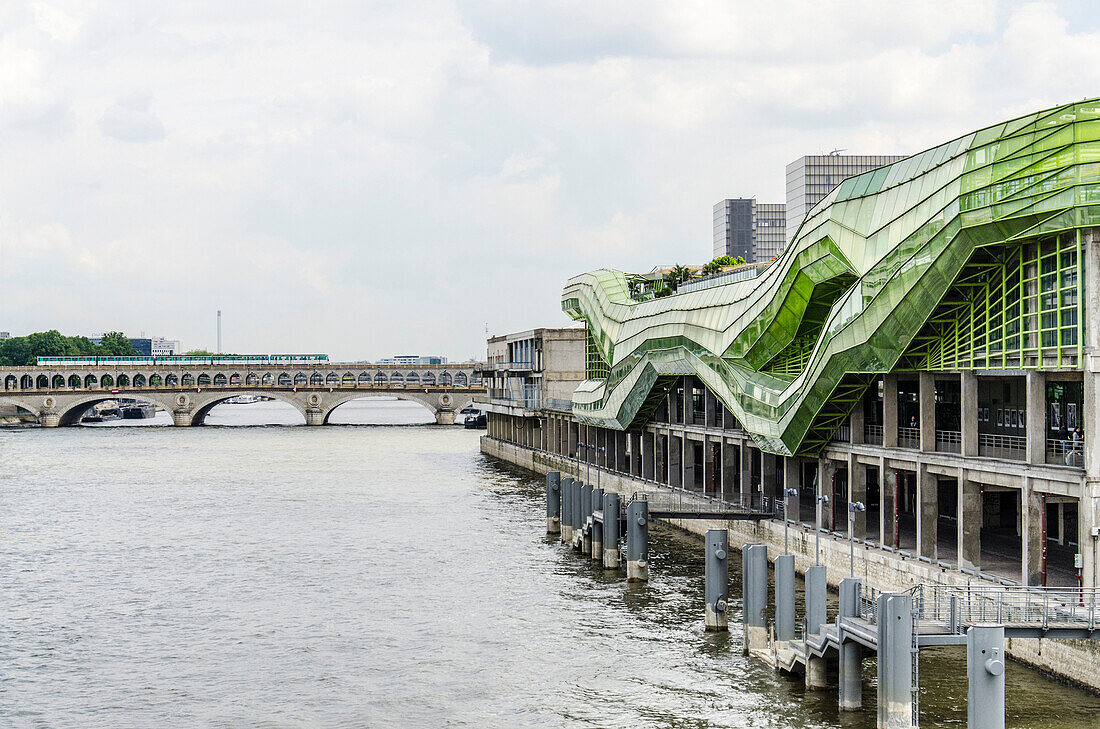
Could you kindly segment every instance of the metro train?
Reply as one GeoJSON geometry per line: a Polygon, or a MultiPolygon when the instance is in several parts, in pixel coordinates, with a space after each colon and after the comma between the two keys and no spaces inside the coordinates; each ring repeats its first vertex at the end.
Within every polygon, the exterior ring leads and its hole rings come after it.
{"type": "Polygon", "coordinates": [[[179,355],[137,356],[81,356],[37,357],[37,366],[113,366],[216,365],[248,364],[259,365],[270,364],[275,365],[298,364],[323,364],[328,362],[328,356],[324,354],[289,354],[243,355],[218,354],[201,356],[179,355]]]}

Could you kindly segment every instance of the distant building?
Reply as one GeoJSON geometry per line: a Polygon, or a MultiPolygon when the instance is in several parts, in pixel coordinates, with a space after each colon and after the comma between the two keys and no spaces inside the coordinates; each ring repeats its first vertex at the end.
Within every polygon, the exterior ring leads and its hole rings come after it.
{"type": "Polygon", "coordinates": [[[586,329],[582,327],[540,328],[512,334],[492,337],[487,340],[486,364],[477,370],[484,375],[489,394],[475,397],[475,402],[487,405],[491,427],[500,432],[522,431],[536,446],[541,436],[538,413],[547,409],[570,411],[572,393],[584,378],[586,329]]]}
{"type": "Polygon", "coordinates": [[[151,337],[151,352],[152,356],[169,356],[181,354],[182,348],[179,340],[170,340],[160,337],[151,337]]]}
{"type": "Polygon", "coordinates": [[[7,339],[11,338],[10,332],[6,331],[0,331],[0,340],[7,339]]]}
{"type": "Polygon", "coordinates": [[[394,355],[393,357],[383,358],[379,360],[378,364],[387,365],[438,365],[447,364],[448,361],[446,357],[435,355],[421,356],[423,355],[394,355]]]}
{"type": "Polygon", "coordinates": [[[786,166],[786,204],[785,243],[790,241],[812,207],[825,197],[845,179],[905,159],[907,155],[851,155],[829,154],[804,156],[786,166]]]}
{"type": "Polygon", "coordinates": [[[719,202],[713,207],[713,258],[729,255],[742,258],[748,263],[768,260],[781,253],[785,244],[786,208],[784,204],[758,203],[754,198],[726,199],[719,202]]]}

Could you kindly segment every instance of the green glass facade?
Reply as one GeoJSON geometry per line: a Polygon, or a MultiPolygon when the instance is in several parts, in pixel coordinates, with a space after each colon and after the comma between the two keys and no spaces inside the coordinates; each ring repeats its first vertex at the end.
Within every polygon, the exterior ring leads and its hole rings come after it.
{"type": "Polygon", "coordinates": [[[784,455],[817,453],[879,374],[905,370],[1018,369],[1080,369],[1083,313],[1080,307],[1081,230],[1100,226],[1100,99],[1046,110],[980,130],[895,163],[846,180],[813,208],[782,257],[753,278],[645,301],[632,298],[627,273],[602,269],[571,278],[563,292],[563,311],[588,325],[588,378],[574,394],[573,413],[583,423],[618,429],[641,427],[677,376],[695,374],[726,406],[763,450],[784,455]]]}

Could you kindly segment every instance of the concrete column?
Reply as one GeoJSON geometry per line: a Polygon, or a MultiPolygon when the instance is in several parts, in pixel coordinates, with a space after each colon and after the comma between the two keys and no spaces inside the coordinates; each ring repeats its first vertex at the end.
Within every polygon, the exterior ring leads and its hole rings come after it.
{"type": "Polygon", "coordinates": [[[865,411],[862,397],[857,403],[850,415],[849,419],[850,433],[850,442],[854,445],[864,444],[864,437],[865,411]]]}
{"type": "Polygon", "coordinates": [[[743,597],[744,652],[766,648],[768,643],[766,616],[767,608],[767,593],[768,573],[767,546],[762,544],[744,545],[742,552],[743,573],[742,577],[743,597]]]}
{"type": "Polygon", "coordinates": [[[830,460],[822,456],[818,458],[818,484],[817,495],[819,499],[819,506],[821,517],[821,528],[830,531],[834,529],[834,506],[835,496],[834,479],[836,469],[830,460]],[[828,503],[820,502],[820,498],[823,494],[829,497],[828,503]]]}
{"type": "Polygon", "coordinates": [[[581,502],[582,506],[581,515],[581,553],[585,555],[590,555],[592,550],[592,536],[590,523],[591,519],[593,486],[590,484],[584,484],[581,491],[581,502]]]}
{"type": "Polygon", "coordinates": [[[896,529],[897,521],[897,471],[893,468],[887,467],[885,457],[880,459],[880,543],[884,546],[897,547],[896,529]]]}
{"type": "Polygon", "coordinates": [[[1026,440],[1027,462],[1034,464],[1045,464],[1045,447],[1046,381],[1045,373],[1033,370],[1028,370],[1026,376],[1026,410],[1027,414],[1026,431],[1026,440]]]}
{"type": "Polygon", "coordinates": [[[740,474],[739,481],[739,489],[742,502],[747,505],[752,505],[752,491],[751,478],[752,462],[751,448],[749,445],[749,438],[743,439],[739,448],[739,470],[740,474]]]}
{"type": "Polygon", "coordinates": [[[571,477],[565,476],[561,478],[562,514],[560,536],[562,543],[570,543],[572,535],[573,509],[572,499],[575,480],[571,477]]]}
{"type": "Polygon", "coordinates": [[[882,593],[878,602],[878,729],[913,729],[912,702],[913,657],[912,652],[912,598],[906,594],[895,595],[882,593]]]}
{"type": "Polygon", "coordinates": [[[684,476],[683,463],[684,439],[681,434],[680,436],[669,436],[669,485],[675,487],[683,486],[683,474],[684,476]]]}
{"type": "MultiPolygon", "coordinates": [[[[839,650],[839,708],[843,711],[857,710],[862,708],[862,649],[859,643],[849,639],[842,641],[839,650]]],[[[853,618],[859,616],[861,584],[859,579],[849,578],[841,580],[839,587],[839,616],[853,618]]]]}
{"type": "Polygon", "coordinates": [[[898,442],[898,380],[897,375],[887,373],[884,378],[883,413],[883,444],[885,448],[897,448],[898,442]]]}
{"type": "Polygon", "coordinates": [[[603,565],[605,569],[618,569],[620,561],[619,539],[621,535],[620,514],[621,507],[619,494],[605,493],[603,500],[603,565]]]}
{"type": "Polygon", "coordinates": [[[568,421],[567,426],[567,455],[572,458],[578,457],[577,451],[578,433],[577,424],[572,421],[568,421]]]}
{"type": "Polygon", "coordinates": [[[602,564],[603,558],[603,523],[595,518],[595,511],[602,511],[604,493],[602,488],[595,488],[592,492],[592,499],[590,516],[591,530],[590,549],[588,553],[591,559],[602,564]]]}
{"type": "Polygon", "coordinates": [[[647,480],[653,480],[656,468],[655,437],[654,433],[648,431],[644,431],[641,435],[641,442],[642,446],[641,451],[642,477],[647,480]]]}
{"type": "MultiPolygon", "coordinates": [[[[807,635],[815,635],[820,633],[826,621],[827,597],[826,567],[818,565],[807,567],[805,575],[805,596],[806,630],[807,635]]],[[[827,685],[827,670],[825,658],[808,657],[805,669],[805,688],[813,690],[825,689],[827,685]]]]}
{"type": "Polygon", "coordinates": [[[1024,475],[1023,480],[1024,484],[1021,501],[1022,532],[1022,584],[1030,586],[1045,586],[1045,535],[1044,520],[1045,500],[1043,495],[1035,490],[1029,476],[1024,475]]]}
{"type": "Polygon", "coordinates": [[[917,502],[918,512],[916,520],[917,528],[917,550],[919,555],[931,559],[934,563],[938,558],[938,477],[927,470],[927,466],[923,463],[919,463],[917,473],[917,502]]]}
{"type": "Polygon", "coordinates": [[[728,529],[716,529],[705,532],[705,629],[709,631],[724,631],[728,629],[728,529]]]}
{"type": "Polygon", "coordinates": [[[966,469],[960,469],[958,490],[959,496],[957,511],[958,517],[957,521],[958,567],[980,572],[980,534],[983,518],[981,485],[970,479],[966,469]]]}
{"type": "Polygon", "coordinates": [[[556,471],[551,471],[546,474],[546,502],[547,524],[547,533],[554,534],[560,533],[561,498],[560,481],[560,472],[556,471]]]}
{"type": "Polygon", "coordinates": [[[761,451],[761,474],[762,495],[774,498],[779,497],[781,493],[781,489],[779,485],[779,467],[777,461],[777,457],[773,454],[761,451]]]}
{"type": "Polygon", "coordinates": [[[978,393],[977,376],[971,371],[963,371],[960,376],[960,393],[961,455],[975,458],[978,454],[978,393]]]}
{"type": "Polygon", "coordinates": [[[919,384],[919,416],[920,438],[920,450],[926,452],[935,452],[935,372],[920,372],[918,376],[919,384]]]}
{"type": "Polygon", "coordinates": [[[1100,527],[1100,428],[1095,425],[1100,422],[1100,317],[1094,314],[1100,311],[1100,239],[1092,232],[1082,236],[1082,250],[1084,279],[1080,310],[1087,313],[1084,319],[1083,415],[1085,424],[1084,433],[1084,454],[1085,482],[1079,506],[1079,542],[1083,558],[1082,581],[1087,588],[1100,585],[1097,575],[1098,571],[1097,539],[1092,537],[1092,530],[1100,527]]]}
{"type": "Polygon", "coordinates": [[[172,411],[173,425],[177,427],[191,427],[193,414],[190,410],[182,409],[177,409],[172,411]]]}
{"type": "Polygon", "coordinates": [[[697,477],[696,471],[699,466],[696,462],[695,457],[695,449],[696,441],[692,440],[685,434],[683,440],[683,487],[690,490],[695,490],[697,477]]]}
{"type": "MultiPolygon", "coordinates": [[[[858,462],[854,454],[849,454],[848,465],[848,500],[849,504],[860,502],[867,506],[867,474],[866,467],[858,462]]],[[[866,539],[866,511],[855,511],[854,516],[852,537],[859,539],[866,539]]]]}
{"type": "Polygon", "coordinates": [[[800,522],[801,465],[801,460],[795,456],[783,458],[784,478],[784,489],[794,489],[799,493],[786,497],[789,510],[788,518],[796,523],[800,522]]]}
{"type": "Polygon", "coordinates": [[[793,555],[782,555],[775,558],[775,638],[780,641],[788,641],[794,639],[796,626],[795,603],[795,564],[793,555]]]}
{"type": "Polygon", "coordinates": [[[627,582],[643,582],[648,581],[649,572],[648,567],[648,503],[644,501],[632,501],[628,503],[627,518],[627,582]]]}
{"type": "Polygon", "coordinates": [[[968,729],[1005,729],[1005,677],[1004,626],[991,627],[970,627],[967,632],[968,712],[968,729]]]}
{"type": "Polygon", "coordinates": [[[725,498],[730,498],[741,491],[737,479],[737,468],[739,456],[737,447],[730,443],[724,438],[721,445],[722,453],[722,485],[721,490],[725,498]]]}

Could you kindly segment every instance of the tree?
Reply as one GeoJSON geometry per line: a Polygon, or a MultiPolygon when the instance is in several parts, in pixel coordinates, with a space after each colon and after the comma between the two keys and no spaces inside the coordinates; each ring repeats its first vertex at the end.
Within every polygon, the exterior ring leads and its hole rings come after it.
{"type": "Polygon", "coordinates": [[[124,334],[116,331],[104,333],[99,346],[101,356],[134,356],[139,354],[124,334]]]}
{"type": "Polygon", "coordinates": [[[734,257],[726,255],[715,258],[701,268],[703,275],[709,275],[719,273],[724,267],[745,264],[743,257],[734,257]]]}
{"type": "Polygon", "coordinates": [[[189,356],[208,357],[213,356],[213,353],[207,350],[203,349],[193,349],[195,350],[190,350],[184,353],[185,356],[189,356]]]}
{"type": "Polygon", "coordinates": [[[669,289],[673,292],[677,290],[679,285],[691,279],[692,275],[692,271],[688,268],[677,263],[665,276],[665,282],[669,289]]]}

